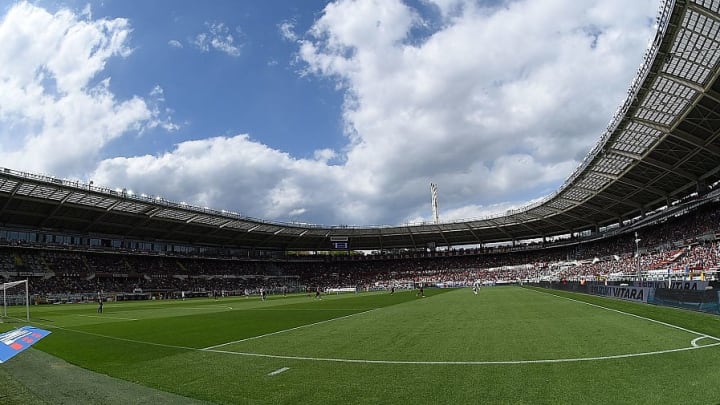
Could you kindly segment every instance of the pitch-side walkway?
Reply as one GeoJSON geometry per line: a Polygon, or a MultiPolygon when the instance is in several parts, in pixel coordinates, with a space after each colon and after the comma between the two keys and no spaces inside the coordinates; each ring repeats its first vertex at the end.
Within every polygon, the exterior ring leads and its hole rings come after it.
{"type": "Polygon", "coordinates": [[[143,386],[78,367],[58,358],[38,350],[30,348],[2,365],[4,370],[26,386],[29,390],[49,404],[58,405],[63,404],[74,405],[79,404],[136,405],[158,405],[165,404],[192,405],[211,404],[143,386]]]}

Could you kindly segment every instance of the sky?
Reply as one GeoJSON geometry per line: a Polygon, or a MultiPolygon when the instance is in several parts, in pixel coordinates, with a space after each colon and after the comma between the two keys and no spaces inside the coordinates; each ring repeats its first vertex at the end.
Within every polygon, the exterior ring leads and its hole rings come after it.
{"type": "Polygon", "coordinates": [[[0,167],[92,184],[272,221],[353,226],[396,225],[432,221],[430,183],[437,184],[440,222],[483,217],[526,205],[556,191],[597,142],[625,97],[654,32],[659,0],[336,0],[230,0],[192,1],[186,0],[0,1],[0,167]]]}

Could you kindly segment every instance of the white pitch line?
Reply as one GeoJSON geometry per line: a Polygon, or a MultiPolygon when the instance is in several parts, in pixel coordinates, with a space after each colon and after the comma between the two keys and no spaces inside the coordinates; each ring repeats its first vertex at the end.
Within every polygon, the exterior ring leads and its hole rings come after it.
{"type": "Polygon", "coordinates": [[[283,312],[288,311],[336,311],[334,312],[341,311],[357,311],[361,309],[353,308],[348,309],[344,308],[262,308],[258,307],[256,308],[246,308],[242,310],[246,311],[250,311],[254,310],[261,311],[279,311],[283,312]]]}
{"type": "Polygon", "coordinates": [[[77,316],[93,318],[112,319],[128,320],[133,321],[137,321],[140,319],[130,318],[119,317],[109,316],[101,316],[83,315],[77,315],[77,316]]]}
{"type": "Polygon", "coordinates": [[[181,349],[191,351],[201,351],[201,349],[190,347],[151,342],[119,337],[100,334],[72,329],[67,328],[44,323],[42,322],[34,322],[35,324],[42,325],[49,329],[53,329],[62,330],[70,332],[99,337],[108,339],[121,341],[139,344],[143,344],[153,346],[176,349],[181,349]]]}
{"type": "Polygon", "coordinates": [[[705,345],[701,345],[697,343],[698,341],[707,338],[714,339],[716,339],[712,337],[707,335],[703,335],[696,338],[691,341],[691,345],[695,347],[702,347],[705,345]]]}
{"type": "MultiPolygon", "coordinates": [[[[682,348],[648,352],[580,358],[543,359],[533,360],[487,361],[423,361],[401,360],[379,360],[357,359],[327,358],[300,356],[290,356],[243,352],[236,352],[224,350],[204,349],[136,340],[76,330],[47,324],[47,328],[56,329],[114,340],[167,348],[194,351],[255,357],[292,360],[345,363],[372,364],[407,365],[511,365],[534,364],[561,363],[607,360],[647,356],[670,353],[688,351],[720,346],[720,342],[706,345],[701,345],[682,348]]],[[[41,322],[34,322],[41,325],[46,325],[41,322]]],[[[710,336],[702,336],[710,338],[710,336]]]]}
{"type": "Polygon", "coordinates": [[[254,340],[274,335],[288,332],[305,328],[322,324],[351,317],[357,315],[364,314],[374,310],[374,309],[365,311],[351,314],[339,317],[302,325],[295,327],[291,328],[268,333],[266,334],[254,336],[242,339],[211,346],[201,349],[202,350],[207,350],[209,351],[221,347],[237,343],[241,343],[247,341],[254,340]]]}
{"type": "Polygon", "coordinates": [[[182,310],[184,309],[189,310],[215,310],[219,308],[224,309],[233,309],[232,307],[224,306],[213,306],[209,307],[183,307],[169,308],[167,309],[172,309],[173,311],[177,309],[182,310]]]}
{"type": "Polygon", "coordinates": [[[717,346],[720,346],[720,342],[713,344],[657,351],[593,357],[575,358],[545,359],[532,360],[484,361],[423,361],[401,360],[379,360],[357,359],[327,358],[275,355],[256,353],[226,351],[224,350],[204,350],[210,352],[254,357],[258,357],[289,360],[300,360],[345,363],[376,364],[419,365],[511,365],[534,364],[563,363],[620,359],[655,355],[687,351],[717,346]]]}
{"type": "Polygon", "coordinates": [[[274,376],[289,370],[289,367],[283,367],[268,374],[268,376],[274,376]]]}

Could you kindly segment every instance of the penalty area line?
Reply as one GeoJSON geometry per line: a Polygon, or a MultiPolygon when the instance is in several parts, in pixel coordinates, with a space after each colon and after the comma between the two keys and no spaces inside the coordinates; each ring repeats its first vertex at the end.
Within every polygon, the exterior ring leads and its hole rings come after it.
{"type": "Polygon", "coordinates": [[[214,349],[225,346],[229,345],[258,339],[274,335],[280,334],[310,327],[330,322],[345,319],[357,315],[365,314],[374,310],[375,309],[364,311],[351,314],[339,317],[316,322],[308,324],[300,325],[295,327],[259,335],[237,340],[207,347],[200,350],[212,351],[214,349]]]}
{"type": "MultiPolygon", "coordinates": [[[[696,335],[700,336],[702,338],[708,338],[720,342],[720,338],[715,337],[707,334],[689,329],[676,325],[650,318],[615,309],[602,306],[602,305],[595,304],[571,298],[558,295],[545,291],[539,291],[535,289],[531,289],[531,291],[542,294],[546,294],[555,297],[594,307],[644,320],[662,325],[667,327],[672,328],[696,335]]],[[[594,296],[598,298],[603,296],[594,296]]]]}
{"type": "Polygon", "coordinates": [[[200,349],[191,347],[151,342],[113,336],[78,330],[49,324],[41,322],[36,322],[33,324],[41,325],[49,329],[60,330],[85,335],[98,337],[113,340],[152,346],[174,349],[193,351],[203,351],[200,349]]]}

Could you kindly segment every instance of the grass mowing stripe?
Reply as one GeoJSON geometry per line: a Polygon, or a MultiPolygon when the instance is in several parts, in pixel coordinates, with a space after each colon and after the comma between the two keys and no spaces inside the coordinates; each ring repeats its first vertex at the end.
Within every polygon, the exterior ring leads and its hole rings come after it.
{"type": "Polygon", "coordinates": [[[575,302],[610,311],[648,321],[679,330],[715,340],[720,342],[720,338],[715,337],[710,335],[692,330],[665,322],[646,317],[607,307],[563,296],[554,294],[548,291],[542,291],[535,289],[530,290],[575,302]]]}
{"type": "Polygon", "coordinates": [[[91,332],[76,330],[54,325],[47,324],[43,325],[43,323],[39,322],[34,322],[34,324],[40,325],[48,329],[53,329],[62,330],[68,332],[80,334],[114,340],[121,341],[138,344],[143,344],[161,347],[174,349],[193,350],[201,350],[201,349],[184,346],[172,345],[153,342],[136,340],[122,337],[105,335],[91,332]]]}
{"type": "Polygon", "coordinates": [[[361,309],[357,308],[285,308],[279,307],[281,308],[253,308],[241,309],[247,311],[364,311],[368,309],[364,308],[361,309]]]}
{"type": "Polygon", "coordinates": [[[213,351],[214,348],[236,343],[240,343],[245,341],[257,339],[264,337],[317,325],[350,317],[351,316],[365,313],[375,310],[373,309],[336,318],[333,318],[309,324],[302,325],[292,328],[277,331],[261,335],[251,337],[204,348],[198,348],[176,345],[172,345],[159,343],[106,335],[90,332],[71,329],[39,322],[34,322],[49,329],[56,329],[93,336],[109,339],[123,341],[131,343],[152,345],[155,346],[168,348],[188,350],[207,351],[213,351]]]}
{"type": "Polygon", "coordinates": [[[209,350],[229,345],[262,338],[265,337],[279,334],[301,329],[322,324],[330,322],[347,318],[356,315],[367,313],[372,311],[376,309],[372,309],[361,312],[351,314],[339,317],[316,322],[282,330],[272,332],[260,335],[237,340],[203,348],[202,350],[209,350]]]}
{"type": "Polygon", "coordinates": [[[92,318],[111,319],[127,320],[132,321],[137,321],[140,319],[133,318],[129,318],[110,316],[104,316],[84,315],[80,314],[76,316],[92,318]]]}
{"type": "Polygon", "coordinates": [[[174,308],[173,310],[183,309],[186,310],[204,310],[204,311],[216,309],[218,308],[223,309],[231,310],[234,308],[227,306],[224,307],[220,306],[209,306],[205,307],[182,307],[174,308]]]}

